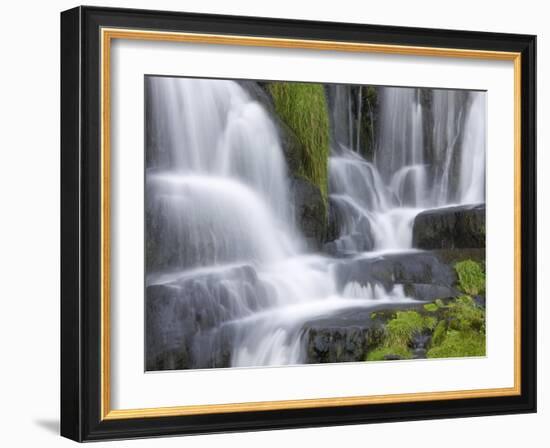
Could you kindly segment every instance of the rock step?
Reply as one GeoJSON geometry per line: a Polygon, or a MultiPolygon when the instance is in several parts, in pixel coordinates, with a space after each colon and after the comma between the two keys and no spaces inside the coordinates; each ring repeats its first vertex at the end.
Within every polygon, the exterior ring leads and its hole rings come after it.
{"type": "MultiPolygon", "coordinates": [[[[391,254],[375,257],[343,260],[336,267],[336,272],[338,287],[343,289],[347,283],[355,282],[364,286],[371,284],[379,284],[389,291],[396,284],[408,285],[420,285],[445,287],[452,290],[457,279],[453,266],[443,261],[435,253],[418,251],[396,254],[391,254]]],[[[415,289],[423,289],[419,286],[415,289]]]]}
{"type": "Polygon", "coordinates": [[[485,248],[485,204],[457,206],[428,210],[420,213],[416,216],[413,226],[413,247],[426,250],[437,249],[485,248]]]}
{"type": "Polygon", "coordinates": [[[325,363],[356,362],[365,361],[368,352],[381,343],[384,336],[385,323],[383,319],[371,319],[372,312],[413,309],[418,310],[422,308],[423,304],[402,304],[394,306],[386,304],[374,307],[346,309],[333,315],[312,320],[305,323],[302,328],[303,339],[305,344],[306,358],[304,362],[311,364],[325,363]]]}

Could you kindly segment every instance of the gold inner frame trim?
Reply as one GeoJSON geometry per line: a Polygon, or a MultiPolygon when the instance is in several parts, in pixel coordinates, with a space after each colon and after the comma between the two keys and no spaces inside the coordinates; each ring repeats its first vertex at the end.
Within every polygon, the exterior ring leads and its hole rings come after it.
{"type": "Polygon", "coordinates": [[[521,153],[521,53],[448,48],[409,46],[347,42],[206,34],[151,31],[132,29],[102,28],[101,33],[101,244],[101,379],[101,420],[192,415],[309,408],[440,400],[512,396],[521,394],[521,153]],[[445,57],[513,61],[514,65],[514,283],[514,387],[502,388],[360,396],[219,404],[127,409],[111,409],[110,368],[110,163],[110,52],[112,39],[160,41],[220,45],[228,45],[368,53],[376,53],[432,57],[445,57]]]}

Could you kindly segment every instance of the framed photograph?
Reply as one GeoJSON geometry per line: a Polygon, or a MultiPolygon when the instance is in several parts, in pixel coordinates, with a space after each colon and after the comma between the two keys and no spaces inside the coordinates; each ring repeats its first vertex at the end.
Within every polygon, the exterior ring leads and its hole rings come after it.
{"type": "Polygon", "coordinates": [[[61,274],[61,434],[76,441],[536,412],[536,221],[535,170],[536,96],[535,36],[88,7],[78,7],[61,13],[61,274]]]}

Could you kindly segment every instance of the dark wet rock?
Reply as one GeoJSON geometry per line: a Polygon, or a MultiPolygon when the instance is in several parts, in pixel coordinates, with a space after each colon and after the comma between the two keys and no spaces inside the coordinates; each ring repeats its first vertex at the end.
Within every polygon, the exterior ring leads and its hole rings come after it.
{"type": "Polygon", "coordinates": [[[380,343],[384,334],[384,327],[380,321],[372,320],[370,316],[372,310],[360,309],[353,309],[341,312],[333,316],[318,319],[307,322],[303,325],[303,338],[306,345],[307,363],[327,363],[364,361],[368,350],[380,343]]]}
{"type": "Polygon", "coordinates": [[[413,359],[422,359],[426,358],[426,354],[432,337],[431,333],[423,333],[419,334],[415,334],[412,338],[411,345],[412,351],[412,355],[413,359]]]}
{"type": "Polygon", "coordinates": [[[328,206],[328,219],[327,230],[325,240],[327,242],[331,242],[337,239],[342,233],[344,225],[344,217],[340,211],[337,204],[334,199],[329,197],[328,206]]]}
{"type": "Polygon", "coordinates": [[[366,217],[362,215],[348,203],[331,197],[329,201],[328,226],[327,233],[325,240],[326,242],[323,247],[324,252],[334,256],[347,256],[360,252],[371,251],[374,247],[374,240],[370,223],[366,217]]]}
{"type": "MultiPolygon", "coordinates": [[[[168,282],[146,286],[145,312],[146,320],[146,370],[156,370],[213,367],[224,367],[229,365],[229,348],[226,341],[231,341],[230,334],[219,335],[224,323],[266,307],[271,303],[270,296],[273,292],[268,285],[260,281],[255,271],[251,266],[245,265],[231,268],[222,272],[187,275],[172,279],[168,282]]],[[[222,331],[232,331],[228,328],[222,331]]]]}
{"type": "MultiPolygon", "coordinates": [[[[310,320],[302,325],[302,339],[305,345],[306,355],[306,363],[360,362],[365,360],[368,352],[380,345],[384,338],[387,321],[395,317],[396,311],[413,310],[420,312],[425,312],[422,303],[412,303],[393,305],[385,304],[363,308],[353,308],[340,311],[332,315],[310,320]]],[[[419,351],[427,342],[419,336],[417,343],[419,351]]]]}
{"type": "Polygon", "coordinates": [[[327,212],[325,202],[320,191],[315,185],[301,177],[294,177],[291,181],[291,190],[296,222],[303,235],[306,239],[310,247],[315,250],[319,249],[325,237],[327,222],[326,216],[327,212]]]}
{"type": "Polygon", "coordinates": [[[378,119],[378,90],[377,86],[357,85],[336,85],[326,84],[325,89],[328,105],[331,130],[331,137],[333,141],[333,148],[338,150],[339,144],[352,149],[360,154],[367,160],[372,161],[374,154],[376,140],[375,135],[378,119]],[[350,123],[351,119],[354,131],[350,133],[350,123]],[[338,96],[347,98],[347,100],[338,100],[338,96]]]}
{"type": "Polygon", "coordinates": [[[360,252],[372,250],[374,243],[369,233],[354,232],[350,234],[344,235],[336,240],[325,243],[322,249],[324,253],[336,257],[348,257],[360,252]]]}
{"type": "Polygon", "coordinates": [[[426,301],[432,301],[436,299],[444,299],[454,297],[459,294],[458,290],[452,287],[434,284],[414,283],[408,283],[404,285],[404,291],[406,296],[415,298],[426,301]]]}
{"type": "Polygon", "coordinates": [[[485,248],[485,204],[473,205],[449,207],[424,211],[416,216],[413,227],[413,246],[425,250],[435,249],[478,248],[485,248]]]}
{"type": "Polygon", "coordinates": [[[155,353],[147,358],[146,363],[146,371],[169,370],[176,370],[187,369],[191,367],[189,361],[187,349],[183,344],[183,346],[172,349],[167,349],[161,352],[155,353]]]}
{"type": "Polygon", "coordinates": [[[466,260],[471,260],[475,261],[479,263],[485,263],[486,257],[485,252],[485,248],[466,248],[464,249],[437,249],[432,251],[441,261],[447,264],[452,265],[458,262],[466,260]]]}
{"type": "Polygon", "coordinates": [[[283,151],[289,172],[293,176],[299,176],[301,171],[302,161],[302,154],[304,150],[302,145],[299,141],[293,130],[276,115],[272,116],[278,125],[280,139],[281,141],[283,151]]]}
{"type": "Polygon", "coordinates": [[[478,296],[474,296],[473,299],[477,306],[484,309],[486,308],[486,297],[482,295],[476,295],[478,296]]]}
{"type": "Polygon", "coordinates": [[[426,283],[451,286],[456,282],[456,275],[453,269],[449,266],[441,262],[441,260],[434,255],[429,253],[415,253],[403,255],[390,255],[386,257],[394,265],[394,278],[396,283],[426,283]]]}
{"type": "Polygon", "coordinates": [[[356,282],[362,285],[375,284],[381,284],[389,291],[395,283],[406,285],[413,290],[430,295],[436,294],[436,286],[442,287],[441,291],[446,296],[456,282],[457,278],[453,267],[443,262],[434,254],[427,252],[412,252],[399,254],[390,254],[374,258],[368,258],[345,260],[338,264],[336,268],[336,275],[339,288],[343,289],[349,282],[356,282]],[[424,285],[434,286],[431,290],[428,286],[419,286],[424,285]]]}

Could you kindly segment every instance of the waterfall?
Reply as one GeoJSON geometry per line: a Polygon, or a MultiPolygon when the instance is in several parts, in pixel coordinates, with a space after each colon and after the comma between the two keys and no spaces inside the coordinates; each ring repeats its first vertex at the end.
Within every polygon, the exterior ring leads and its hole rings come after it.
{"type": "MultiPolygon", "coordinates": [[[[146,81],[147,115],[146,222],[147,244],[154,249],[147,259],[148,273],[146,281],[148,294],[178,297],[169,314],[163,317],[163,331],[168,331],[175,340],[192,340],[187,350],[195,368],[215,366],[221,359],[233,366],[246,366],[292,364],[303,362],[304,354],[302,327],[304,321],[346,307],[371,306],[380,295],[380,286],[373,284],[371,290],[337,286],[332,259],[326,256],[306,254],[301,235],[292,219],[289,191],[289,178],[278,129],[265,107],[235,81],[150,77],[146,81]],[[168,324],[180,312],[186,316],[187,326],[168,324]]],[[[374,196],[360,207],[367,207],[378,200],[374,196]]],[[[388,300],[404,299],[404,294],[388,296],[388,300]]],[[[365,192],[371,193],[369,185],[365,184],[365,192]]],[[[357,180],[361,181],[362,173],[358,173],[357,180]]]]}
{"type": "Polygon", "coordinates": [[[332,100],[330,109],[333,126],[332,127],[332,135],[334,140],[346,147],[351,147],[353,144],[353,131],[354,127],[352,123],[352,114],[351,110],[352,106],[352,96],[348,86],[340,85],[334,85],[329,88],[332,94],[330,98],[332,100]]]}
{"type": "MultiPolygon", "coordinates": [[[[375,162],[369,162],[360,155],[357,146],[351,148],[347,141],[339,140],[339,136],[346,134],[340,130],[334,134],[334,149],[329,161],[330,194],[331,204],[336,209],[341,221],[340,236],[335,242],[337,253],[358,253],[367,250],[385,250],[408,249],[412,248],[412,223],[426,196],[426,171],[423,155],[422,110],[416,89],[405,89],[389,88],[382,91],[380,122],[380,135],[375,162]]],[[[332,111],[333,128],[338,129],[345,124],[350,127],[349,135],[359,135],[360,120],[348,120],[340,116],[343,108],[335,107],[332,111]]],[[[348,103],[353,102],[353,94],[349,86],[335,86],[334,102],[347,103],[342,97],[347,87],[348,103]]],[[[358,97],[356,104],[362,103],[358,97]]],[[[359,96],[363,90],[358,89],[359,96]]]]}
{"type": "Polygon", "coordinates": [[[151,126],[163,141],[157,151],[150,151],[155,156],[150,165],[169,167],[172,171],[200,173],[237,178],[266,197],[279,220],[286,221],[290,215],[286,176],[286,167],[276,127],[260,104],[251,100],[239,85],[230,81],[213,82],[208,80],[198,80],[188,81],[176,78],[149,78],[151,104],[151,126]]]}
{"type": "Polygon", "coordinates": [[[313,319],[336,315],[344,310],[410,302],[401,284],[385,285],[368,277],[356,279],[342,260],[360,260],[388,252],[412,250],[412,221],[421,210],[457,202],[482,202],[484,194],[484,97],[436,90],[427,103],[421,89],[379,88],[377,137],[365,138],[361,130],[365,117],[374,117],[373,105],[363,100],[368,88],[332,85],[326,88],[330,109],[332,150],[329,160],[329,207],[339,226],[330,253],[309,254],[293,214],[291,184],[278,123],[269,107],[241,83],[233,81],[159,77],[146,77],[146,180],[145,184],[146,278],[146,299],[154,315],[146,315],[147,328],[158,324],[160,337],[147,336],[147,354],[174,348],[183,353],[189,368],[299,364],[306,361],[305,324],[313,319]],[[368,144],[374,148],[374,158],[366,160],[363,147],[368,144]]]}
{"type": "Polygon", "coordinates": [[[408,250],[412,248],[412,226],[416,215],[426,209],[452,205],[484,202],[485,188],[485,102],[483,93],[451,90],[387,87],[377,89],[379,105],[377,139],[373,162],[368,162],[345,136],[345,126],[349,127],[348,135],[359,135],[359,121],[350,120],[343,106],[354,101],[354,94],[350,86],[331,86],[328,91],[336,105],[330,112],[334,130],[334,141],[329,167],[331,205],[338,216],[340,224],[340,236],[334,243],[338,254],[352,254],[370,250],[408,250]]]}
{"type": "Polygon", "coordinates": [[[485,147],[486,143],[485,138],[486,114],[485,99],[483,95],[477,95],[473,100],[465,122],[464,140],[460,167],[459,183],[460,203],[475,203],[484,202],[485,198],[485,147]]]}
{"type": "Polygon", "coordinates": [[[379,147],[376,153],[376,164],[382,176],[388,180],[403,167],[424,163],[423,151],[424,147],[424,141],[422,129],[423,123],[422,104],[421,106],[418,89],[404,88],[386,88],[381,91],[379,100],[381,104],[380,113],[380,127],[378,143],[379,147]]]}
{"type": "Polygon", "coordinates": [[[431,114],[433,118],[433,150],[431,156],[433,167],[432,174],[435,179],[434,184],[431,204],[435,206],[444,204],[456,200],[456,186],[451,183],[456,158],[459,152],[464,122],[463,120],[466,96],[463,92],[442,90],[432,92],[432,109],[431,114]]]}

